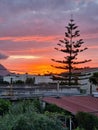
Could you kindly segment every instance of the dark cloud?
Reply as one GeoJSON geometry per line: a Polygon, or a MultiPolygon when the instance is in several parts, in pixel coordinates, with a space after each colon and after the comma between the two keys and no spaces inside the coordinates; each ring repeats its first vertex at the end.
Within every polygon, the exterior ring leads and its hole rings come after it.
{"type": "Polygon", "coordinates": [[[11,14],[13,13],[17,13],[30,10],[34,11],[35,9],[35,11],[46,10],[46,9],[51,10],[49,9],[56,10],[60,10],[58,9],[63,10],[68,10],[74,8],[75,2],[72,1],[74,0],[61,0],[63,1],[57,0],[0,0],[0,7],[2,8],[0,8],[2,15],[3,13],[5,14],[10,12],[11,14]],[[5,7],[7,9],[5,10],[3,11],[5,12],[2,11],[5,7]]]}
{"type": "Polygon", "coordinates": [[[6,59],[10,56],[8,56],[4,54],[0,53],[0,60],[6,59]]]}
{"type": "MultiPolygon", "coordinates": [[[[62,22],[63,12],[64,14],[66,10],[67,11],[71,10],[71,8],[76,8],[74,7],[75,3],[71,1],[73,0],[62,0],[62,2],[59,0],[1,0],[0,3],[0,16],[2,20],[1,19],[0,30],[0,36],[10,36],[25,35],[38,34],[47,35],[47,31],[48,32],[50,36],[50,33],[54,33],[57,32],[56,28],[56,24],[60,26],[59,24],[58,24],[61,19],[62,22]],[[51,32],[50,30],[51,28],[51,32]]],[[[67,15],[63,16],[66,17],[66,16],[67,15]]]]}
{"type": "Polygon", "coordinates": [[[97,16],[98,8],[98,1],[97,0],[93,1],[93,0],[88,1],[84,0],[85,1],[80,2],[79,6],[79,10],[76,14],[76,17],[78,18],[76,18],[80,26],[80,28],[83,32],[83,33],[87,34],[89,32],[90,33],[94,33],[98,32],[97,25],[98,27],[98,14],[97,16]]]}
{"type": "Polygon", "coordinates": [[[90,28],[92,23],[96,23],[93,25],[96,26],[98,22],[97,14],[98,10],[98,5],[96,1],[88,0],[64,0],[0,0],[0,19],[1,17],[0,23],[1,21],[0,28],[0,36],[20,36],[33,35],[44,35],[61,34],[62,31],[60,30],[62,27],[62,30],[69,19],[72,12],[74,16],[77,19],[79,19],[79,24],[80,22],[81,26],[87,26],[87,30],[89,25],[90,28]],[[59,32],[58,30],[59,28],[59,32]]]}

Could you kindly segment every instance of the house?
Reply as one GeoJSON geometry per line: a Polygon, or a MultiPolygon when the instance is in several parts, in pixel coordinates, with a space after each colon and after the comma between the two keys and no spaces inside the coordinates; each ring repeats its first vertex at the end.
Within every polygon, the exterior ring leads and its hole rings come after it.
{"type": "MultiPolygon", "coordinates": [[[[81,75],[84,75],[80,77],[79,83],[81,84],[81,88],[86,90],[88,94],[89,92],[90,94],[90,85],[89,78],[94,74],[92,73],[98,72],[98,68],[85,68],[81,70],[79,70],[81,73],[81,75]]],[[[92,91],[96,91],[96,87],[98,86],[93,85],[92,90],[92,91]]]]}

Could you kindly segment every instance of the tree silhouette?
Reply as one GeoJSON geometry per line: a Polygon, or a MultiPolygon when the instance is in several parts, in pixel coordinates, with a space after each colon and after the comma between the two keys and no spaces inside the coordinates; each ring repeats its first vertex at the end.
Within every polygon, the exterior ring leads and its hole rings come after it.
{"type": "Polygon", "coordinates": [[[81,45],[84,43],[83,39],[79,39],[78,37],[80,36],[80,30],[78,30],[78,26],[75,24],[73,19],[71,18],[68,24],[65,28],[66,28],[65,36],[63,40],[59,40],[59,43],[57,45],[60,47],[58,48],[54,48],[58,51],[62,51],[61,52],[65,53],[64,61],[63,59],[62,61],[60,60],[51,59],[55,62],[57,62],[63,64],[63,66],[52,66],[59,69],[63,69],[68,71],[68,84],[71,85],[71,81],[73,73],[73,69],[77,68],[76,67],[76,65],[84,63],[91,61],[91,59],[87,60],[79,61],[77,57],[79,53],[84,51],[88,49],[89,48],[85,48],[81,49],[81,45]]]}
{"type": "MultiPolygon", "coordinates": [[[[93,75],[89,78],[90,86],[90,93],[92,96],[92,88],[93,86],[91,85],[95,85],[98,86],[98,72],[97,72],[93,73],[93,75]]],[[[96,89],[98,89],[97,87],[96,89]]]]}

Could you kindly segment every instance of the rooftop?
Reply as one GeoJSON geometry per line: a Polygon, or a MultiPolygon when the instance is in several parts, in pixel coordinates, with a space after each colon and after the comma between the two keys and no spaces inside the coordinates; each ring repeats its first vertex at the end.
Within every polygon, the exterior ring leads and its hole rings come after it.
{"type": "Polygon", "coordinates": [[[57,106],[66,110],[72,113],[73,114],[75,114],[80,111],[83,112],[87,112],[92,113],[98,116],[98,98],[97,98],[90,96],[64,96],[59,98],[53,97],[46,97],[42,99],[44,101],[48,103],[57,105],[57,106]]]}

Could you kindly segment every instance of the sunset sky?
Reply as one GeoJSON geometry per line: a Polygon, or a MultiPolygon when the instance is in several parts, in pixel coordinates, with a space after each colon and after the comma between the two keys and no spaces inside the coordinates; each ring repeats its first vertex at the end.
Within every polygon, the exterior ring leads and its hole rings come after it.
{"type": "Polygon", "coordinates": [[[66,31],[65,27],[68,23],[72,13],[74,19],[76,23],[79,27],[81,38],[83,38],[84,42],[83,47],[88,47],[88,50],[84,51],[83,53],[79,54],[78,58],[81,60],[88,59],[92,59],[92,62],[91,62],[84,64],[84,66],[97,67],[98,67],[98,0],[0,0],[0,64],[4,65],[9,71],[23,73],[42,74],[50,72],[59,72],[60,70],[55,69],[50,66],[56,63],[50,60],[53,58],[56,59],[60,59],[64,57],[65,55],[61,52],[56,51],[54,48],[57,47],[57,42],[58,44],[59,40],[64,38],[64,32],[66,31]]]}

